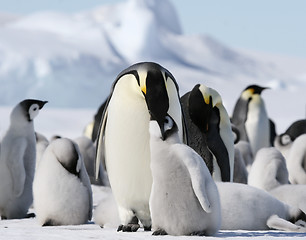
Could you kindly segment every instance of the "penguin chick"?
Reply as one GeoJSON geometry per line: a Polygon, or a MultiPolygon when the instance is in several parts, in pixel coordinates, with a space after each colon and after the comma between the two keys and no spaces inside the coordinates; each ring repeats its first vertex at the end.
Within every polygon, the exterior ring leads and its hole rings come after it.
{"type": "Polygon", "coordinates": [[[192,91],[185,94],[181,99],[182,106],[185,116],[188,135],[188,145],[194,149],[204,160],[215,180],[221,181],[233,181],[234,163],[234,135],[232,131],[232,128],[229,117],[226,110],[223,105],[221,97],[217,91],[202,84],[197,84],[192,90],[192,91]]]}
{"type": "Polygon", "coordinates": [[[256,156],[251,169],[249,173],[248,180],[248,184],[263,190],[269,191],[281,185],[289,183],[288,176],[288,171],[286,166],[286,162],[284,158],[280,152],[274,147],[268,148],[263,148],[259,150],[256,156]]]}
{"type": "Polygon", "coordinates": [[[106,171],[102,163],[100,165],[99,178],[95,180],[95,165],[95,158],[96,148],[94,144],[90,138],[83,136],[82,136],[75,139],[74,140],[75,143],[77,143],[88,174],[91,184],[99,185],[104,186],[109,186],[109,183],[106,171]]]}
{"type": "Polygon", "coordinates": [[[255,156],[258,150],[263,147],[268,147],[271,145],[270,140],[271,140],[270,133],[270,121],[268,117],[264,102],[261,96],[262,91],[268,88],[255,85],[250,85],[244,89],[236,103],[231,120],[234,125],[239,129],[240,135],[240,139],[246,141],[250,143],[253,155],[255,156]]]}
{"type": "Polygon", "coordinates": [[[42,226],[63,225],[70,225],[83,224],[92,218],[92,192],[89,178],[87,173],[77,145],[70,140],[65,138],[60,138],[51,142],[45,151],[45,152],[36,172],[33,184],[34,207],[38,221],[42,226]]]}
{"type": "Polygon", "coordinates": [[[306,134],[302,134],[297,138],[295,140],[292,144],[288,158],[286,162],[287,162],[287,166],[289,174],[289,181],[293,184],[306,184],[306,134]]]}
{"type": "Polygon", "coordinates": [[[47,102],[33,99],[28,99],[17,104],[12,111],[10,117],[10,126],[3,138],[1,145],[0,162],[0,213],[2,219],[25,218],[29,208],[33,201],[32,186],[35,168],[36,152],[36,143],[33,119],[37,116],[39,112],[47,102]]]}
{"type": "Polygon", "coordinates": [[[181,143],[178,133],[178,129],[176,124],[170,116],[166,116],[165,120],[164,129],[161,129],[157,121],[151,120],[149,129],[150,135],[151,165],[153,182],[150,200],[150,209],[152,221],[152,226],[154,230],[153,235],[162,235],[166,234],[175,235],[213,235],[219,230],[221,222],[219,195],[215,184],[202,158],[191,148],[181,143]]]}
{"type": "Polygon", "coordinates": [[[45,150],[49,144],[49,142],[47,138],[43,135],[39,133],[35,132],[36,142],[36,165],[35,169],[37,169],[38,166],[43,154],[45,150]]]}
{"type": "Polygon", "coordinates": [[[234,173],[233,182],[242,183],[247,184],[248,177],[248,173],[241,153],[239,149],[235,148],[235,156],[234,161],[235,159],[234,168],[234,173]]]}
{"type": "Polygon", "coordinates": [[[245,166],[248,173],[250,172],[254,159],[253,158],[253,154],[249,142],[242,140],[237,143],[236,143],[234,147],[240,152],[244,161],[245,166]]]}
{"type": "Polygon", "coordinates": [[[306,232],[306,214],[299,209],[295,207],[287,205],[275,198],[267,192],[263,190],[245,184],[233,183],[217,182],[217,187],[220,195],[222,223],[221,228],[223,230],[261,230],[276,229],[280,230],[306,232]],[[300,222],[302,226],[299,225],[300,222]]]}

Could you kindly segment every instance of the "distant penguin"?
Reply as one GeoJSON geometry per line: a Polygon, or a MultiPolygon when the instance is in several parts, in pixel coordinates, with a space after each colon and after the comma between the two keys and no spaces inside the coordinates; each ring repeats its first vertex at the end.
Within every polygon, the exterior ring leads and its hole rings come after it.
{"type": "Polygon", "coordinates": [[[102,117],[100,130],[98,136],[97,143],[96,166],[99,166],[105,156],[105,164],[111,186],[118,208],[121,224],[118,228],[118,231],[135,231],[139,228],[138,219],[140,220],[145,230],[151,230],[151,220],[149,208],[149,200],[152,183],[152,179],[150,163],[149,124],[150,114],[156,116],[162,128],[164,124],[164,117],[168,114],[174,119],[178,126],[180,139],[183,139],[185,135],[183,117],[179,97],[178,86],[172,74],[167,70],[158,64],[151,62],[143,62],[131,66],[120,73],[115,80],[102,117]]]}
{"type": "Polygon", "coordinates": [[[292,142],[298,137],[303,134],[306,134],[306,119],[300,119],[302,120],[298,120],[292,123],[284,133],[285,134],[289,136],[292,142]]]}
{"type": "Polygon", "coordinates": [[[26,217],[29,208],[33,201],[32,186],[35,168],[36,152],[36,143],[33,119],[37,116],[39,112],[47,102],[33,99],[28,99],[19,103],[12,111],[10,117],[10,125],[1,143],[0,164],[0,213],[2,219],[9,219],[22,218],[26,217]]]}
{"type": "Polygon", "coordinates": [[[153,181],[152,189],[150,199],[150,209],[152,221],[153,235],[214,235],[219,229],[221,224],[220,203],[217,187],[210,174],[202,158],[191,148],[184,144],[182,144],[178,134],[178,129],[175,122],[170,116],[166,116],[164,125],[160,127],[153,115],[150,122],[150,136],[151,166],[153,181]]]}
{"type": "Polygon", "coordinates": [[[74,142],[77,143],[88,174],[91,184],[106,186],[110,186],[109,185],[107,174],[101,162],[100,166],[99,177],[97,180],[95,177],[95,158],[96,148],[92,140],[87,137],[83,136],[80,137],[76,138],[75,137],[74,142]]]}
{"type": "Polygon", "coordinates": [[[248,185],[256,187],[268,191],[277,187],[281,185],[289,183],[288,178],[288,171],[286,165],[286,161],[282,155],[277,149],[273,147],[263,148],[259,150],[256,156],[251,169],[249,173],[248,180],[248,185]]]}
{"type": "Polygon", "coordinates": [[[306,216],[304,212],[295,207],[284,204],[265,191],[245,184],[234,183],[216,182],[220,196],[222,221],[221,228],[223,230],[262,230],[275,229],[289,231],[293,231],[306,232],[305,223],[306,225],[306,216]],[[303,226],[298,225],[302,223],[303,226]]]}
{"type": "Polygon", "coordinates": [[[306,134],[302,134],[304,135],[301,135],[297,138],[295,140],[292,144],[289,155],[287,161],[286,161],[289,174],[289,181],[293,184],[306,184],[306,134]]]}
{"type": "Polygon", "coordinates": [[[47,148],[39,165],[36,172],[33,184],[34,207],[38,221],[43,226],[68,225],[74,225],[87,223],[92,218],[92,192],[90,182],[82,159],[77,145],[70,140],[65,138],[60,138],[51,142],[47,148]]]}
{"type": "Polygon", "coordinates": [[[298,184],[289,184],[288,173],[285,160],[280,152],[274,148],[264,148],[259,150],[253,165],[249,176],[249,180],[248,184],[257,188],[268,191],[270,194],[279,200],[287,204],[298,208],[305,212],[306,212],[306,185],[298,184]]]}
{"type": "Polygon", "coordinates": [[[217,91],[202,84],[197,84],[192,90],[181,97],[181,101],[185,116],[188,135],[188,143],[204,160],[209,170],[212,174],[215,180],[221,181],[233,181],[234,163],[234,135],[232,131],[230,120],[226,110],[223,105],[221,97],[217,91]]]}
{"type": "Polygon", "coordinates": [[[36,142],[36,165],[35,169],[37,169],[37,165],[38,166],[43,154],[45,150],[49,144],[49,142],[47,138],[43,135],[37,132],[35,132],[36,142]]]}
{"type": "Polygon", "coordinates": [[[252,151],[249,142],[243,140],[239,140],[235,145],[235,149],[238,149],[241,154],[242,158],[244,161],[245,166],[248,173],[249,173],[250,170],[254,160],[252,151]]]}
{"type": "Polygon", "coordinates": [[[240,139],[246,141],[250,142],[251,147],[254,157],[258,150],[263,147],[267,147],[271,146],[270,125],[270,121],[268,117],[264,102],[261,96],[262,91],[267,88],[256,85],[251,85],[244,89],[234,108],[233,114],[231,119],[233,124],[239,129],[240,133],[240,139]]]}
{"type": "Polygon", "coordinates": [[[246,168],[245,163],[243,159],[243,157],[239,149],[235,148],[234,168],[234,171],[233,182],[247,184],[248,176],[248,172],[246,168]]]}
{"type": "Polygon", "coordinates": [[[281,151],[285,158],[288,159],[290,150],[291,147],[296,138],[303,134],[306,134],[306,120],[304,119],[300,120],[298,120],[294,122],[288,127],[286,131],[275,138],[274,143],[275,147],[277,147],[277,149],[281,151]]]}

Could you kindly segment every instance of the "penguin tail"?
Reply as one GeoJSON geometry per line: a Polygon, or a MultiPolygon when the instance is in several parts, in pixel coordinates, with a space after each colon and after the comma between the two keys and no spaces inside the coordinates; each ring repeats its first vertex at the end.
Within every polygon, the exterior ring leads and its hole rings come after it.
{"type": "Polygon", "coordinates": [[[294,223],[291,222],[279,217],[280,216],[274,215],[273,215],[269,217],[267,221],[267,226],[272,229],[285,231],[292,232],[306,232],[306,224],[304,221],[300,220],[294,223]],[[301,221],[303,222],[300,222],[301,221]]]}

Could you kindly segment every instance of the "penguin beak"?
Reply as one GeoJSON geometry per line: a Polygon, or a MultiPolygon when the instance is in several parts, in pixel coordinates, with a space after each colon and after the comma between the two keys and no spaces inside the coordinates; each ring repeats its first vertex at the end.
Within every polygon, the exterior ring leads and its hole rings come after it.
{"type": "Polygon", "coordinates": [[[40,101],[38,102],[39,108],[40,109],[42,109],[45,104],[49,102],[47,101],[40,101]]]}

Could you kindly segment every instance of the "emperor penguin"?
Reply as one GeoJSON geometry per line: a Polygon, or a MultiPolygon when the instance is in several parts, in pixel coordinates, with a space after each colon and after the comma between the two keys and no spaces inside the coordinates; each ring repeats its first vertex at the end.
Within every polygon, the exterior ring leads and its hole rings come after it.
{"type": "Polygon", "coordinates": [[[37,116],[39,112],[47,102],[34,99],[25,99],[15,106],[10,115],[10,125],[1,143],[0,162],[0,213],[2,219],[9,219],[22,218],[26,217],[29,208],[33,201],[32,186],[35,169],[36,151],[36,141],[35,137],[34,124],[33,120],[37,116]]]}
{"type": "Polygon", "coordinates": [[[234,165],[234,136],[229,117],[226,110],[223,105],[221,97],[217,91],[202,84],[197,84],[192,90],[181,97],[181,101],[185,116],[188,135],[188,143],[204,160],[215,180],[220,181],[233,181],[234,165]]]}
{"type": "Polygon", "coordinates": [[[250,185],[266,191],[279,200],[289,205],[296,207],[300,209],[304,212],[306,212],[306,185],[302,184],[289,184],[288,172],[286,166],[286,162],[283,156],[277,149],[271,147],[259,150],[251,170],[250,172],[248,184],[250,185]]]}
{"type": "MultiPolygon", "coordinates": [[[[118,228],[118,231],[135,231],[139,228],[138,219],[140,220],[145,230],[151,230],[151,220],[149,206],[149,200],[152,183],[152,176],[150,166],[150,152],[149,129],[150,113],[163,120],[157,123],[163,128],[164,123],[163,119],[167,114],[173,118],[178,125],[179,133],[179,137],[186,140],[183,117],[179,97],[179,90],[175,79],[171,73],[163,67],[156,63],[150,62],[142,62],[131,66],[119,73],[114,83],[102,116],[100,130],[98,134],[97,143],[96,166],[98,166],[104,160],[110,183],[118,208],[121,224],[118,228]]],[[[99,169],[96,167],[96,177],[99,169]]]]}
{"type": "Polygon", "coordinates": [[[296,138],[303,134],[306,134],[306,119],[302,119],[294,122],[288,127],[286,131],[275,138],[274,144],[277,149],[281,151],[285,158],[288,159],[290,150],[292,145],[296,138]]]}
{"type": "Polygon", "coordinates": [[[221,230],[264,230],[273,229],[291,231],[306,232],[306,216],[304,212],[298,208],[286,204],[280,201],[267,192],[263,190],[245,184],[224,182],[216,182],[220,197],[221,207],[221,217],[222,215],[221,226],[221,230]]]}
{"type": "Polygon", "coordinates": [[[49,144],[49,142],[47,138],[42,134],[37,132],[35,132],[36,142],[36,165],[35,169],[37,169],[37,165],[38,166],[43,154],[45,150],[49,144]]]}
{"type": "Polygon", "coordinates": [[[36,171],[33,185],[34,207],[38,221],[43,226],[66,225],[86,224],[92,217],[92,191],[89,178],[87,173],[80,153],[77,144],[66,138],[60,138],[51,142],[47,148],[36,171]]]}
{"type": "Polygon", "coordinates": [[[250,143],[253,155],[255,156],[258,150],[263,147],[267,147],[271,146],[270,127],[270,121],[268,117],[266,109],[265,104],[261,96],[262,91],[268,88],[255,85],[251,85],[244,89],[234,108],[232,117],[231,119],[233,124],[239,129],[240,133],[240,139],[246,141],[250,143]]]}
{"type": "Polygon", "coordinates": [[[215,183],[202,158],[191,148],[181,142],[176,123],[170,116],[166,116],[163,120],[152,114],[150,124],[150,136],[151,166],[153,181],[152,189],[150,199],[150,209],[152,221],[153,235],[213,235],[219,230],[221,223],[220,201],[218,191],[215,183]],[[165,123],[160,126],[157,121],[165,123]]]}

